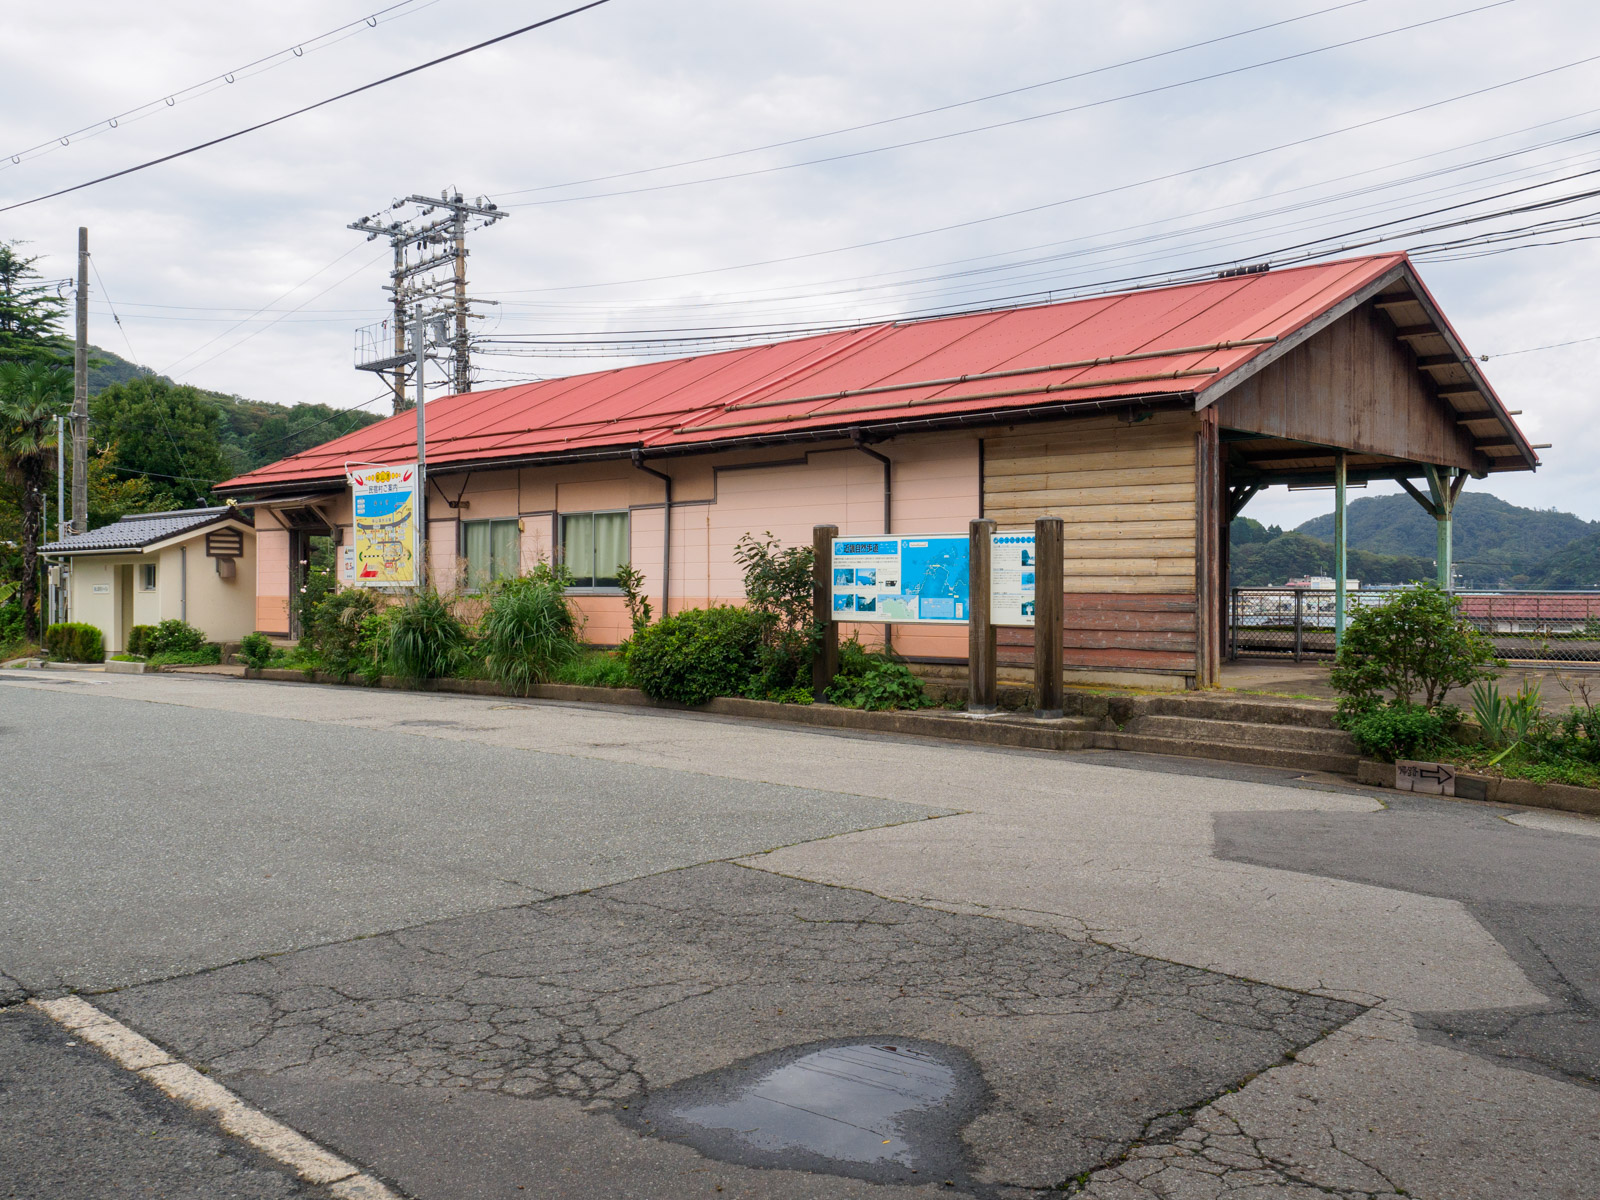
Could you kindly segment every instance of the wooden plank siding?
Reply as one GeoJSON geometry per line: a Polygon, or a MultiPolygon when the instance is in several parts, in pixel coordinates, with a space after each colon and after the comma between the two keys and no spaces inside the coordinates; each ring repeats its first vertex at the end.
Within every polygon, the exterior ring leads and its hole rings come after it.
{"type": "MultiPolygon", "coordinates": [[[[1196,674],[1199,647],[1196,598],[1197,454],[1203,420],[1190,412],[1161,412],[1132,424],[1109,414],[1017,430],[984,440],[983,511],[1003,528],[1029,528],[1038,516],[1057,515],[1064,520],[1064,657],[1067,670],[1123,669],[1196,674]]],[[[1030,629],[999,630],[999,663],[1008,666],[1031,666],[1033,635],[1030,629]]]]}
{"type": "Polygon", "coordinates": [[[1434,395],[1432,383],[1416,365],[1416,354],[1395,338],[1392,323],[1369,304],[1352,312],[1225,393],[1215,404],[1223,428],[1439,465],[1482,471],[1485,460],[1473,450],[1472,435],[1456,422],[1456,412],[1434,395]]]}

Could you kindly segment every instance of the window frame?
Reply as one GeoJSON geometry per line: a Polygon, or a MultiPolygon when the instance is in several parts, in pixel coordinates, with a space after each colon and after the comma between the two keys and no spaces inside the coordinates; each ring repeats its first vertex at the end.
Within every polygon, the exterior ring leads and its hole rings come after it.
{"type": "MultiPolygon", "coordinates": [[[[626,518],[626,539],[628,554],[619,565],[631,564],[632,535],[631,508],[623,507],[568,512],[562,511],[555,513],[555,537],[561,564],[570,571],[572,567],[567,558],[566,521],[570,518],[587,517],[591,519],[601,516],[621,516],[626,518]]],[[[618,584],[594,584],[594,564],[591,559],[588,576],[580,577],[590,579],[589,583],[576,582],[566,589],[569,594],[618,596],[626,594],[618,584]]],[[[598,547],[597,540],[591,534],[591,556],[598,547]]]]}
{"type": "Polygon", "coordinates": [[[157,590],[157,563],[139,563],[138,590],[142,592],[153,592],[157,590]],[[148,573],[148,583],[145,581],[148,573]]]}
{"type": "Polygon", "coordinates": [[[498,579],[520,574],[522,550],[521,543],[523,530],[521,517],[500,517],[458,521],[459,556],[466,564],[463,590],[469,594],[478,594],[498,579]],[[489,526],[489,551],[490,559],[488,577],[480,582],[474,578],[468,552],[468,526],[489,526]],[[494,554],[494,525],[510,524],[516,528],[516,561],[512,570],[496,573],[494,554]]]}

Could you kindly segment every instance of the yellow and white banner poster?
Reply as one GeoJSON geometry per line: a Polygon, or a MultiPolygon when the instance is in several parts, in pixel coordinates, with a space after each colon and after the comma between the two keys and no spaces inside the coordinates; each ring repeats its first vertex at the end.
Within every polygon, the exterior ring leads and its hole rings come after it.
{"type": "Polygon", "coordinates": [[[354,585],[368,587],[417,587],[417,470],[414,464],[358,468],[349,472],[353,493],[354,533],[354,585]]]}

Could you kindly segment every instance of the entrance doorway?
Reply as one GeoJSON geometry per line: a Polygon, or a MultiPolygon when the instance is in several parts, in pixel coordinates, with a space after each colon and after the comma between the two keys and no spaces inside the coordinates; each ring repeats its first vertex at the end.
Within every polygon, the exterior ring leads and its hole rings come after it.
{"type": "Polygon", "coordinates": [[[118,621],[115,633],[116,652],[127,652],[131,631],[134,621],[134,567],[131,563],[118,566],[116,583],[118,607],[118,621]]]}

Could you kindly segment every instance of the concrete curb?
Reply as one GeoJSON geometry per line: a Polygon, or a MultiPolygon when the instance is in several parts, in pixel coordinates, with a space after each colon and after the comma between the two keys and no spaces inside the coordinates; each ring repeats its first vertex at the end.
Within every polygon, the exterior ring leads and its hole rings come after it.
{"type": "MultiPolygon", "coordinates": [[[[1050,750],[1092,749],[1097,743],[1085,717],[1040,719],[1005,712],[979,717],[949,711],[903,711],[871,712],[822,704],[808,706],[721,696],[698,708],[655,699],[636,689],[554,684],[535,685],[526,696],[513,696],[492,681],[445,679],[433,681],[421,691],[546,701],[590,703],[702,713],[823,728],[930,737],[1005,747],[1050,750]]],[[[265,668],[245,668],[245,678],[287,682],[341,683],[328,673],[265,668]]],[[[386,676],[376,686],[354,677],[345,686],[373,686],[401,690],[397,680],[386,676]]]]}
{"type": "MultiPolygon", "coordinates": [[[[1561,784],[1541,784],[1532,781],[1482,775],[1458,771],[1456,778],[1457,798],[1489,801],[1498,803],[1564,811],[1600,817],[1600,790],[1561,784]]],[[[1357,766],[1357,781],[1365,785],[1389,788],[1395,788],[1395,768],[1393,764],[1363,759],[1357,766]]]]}

